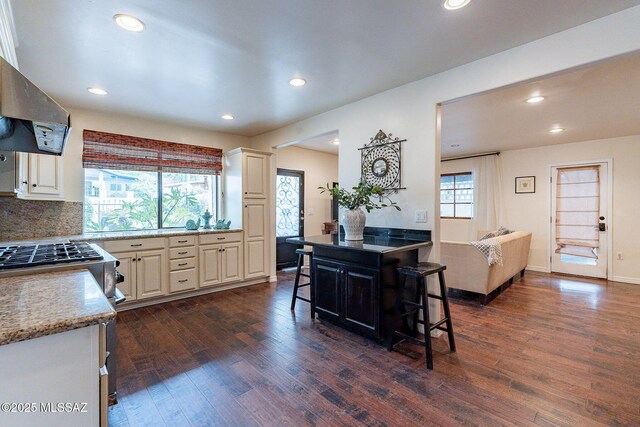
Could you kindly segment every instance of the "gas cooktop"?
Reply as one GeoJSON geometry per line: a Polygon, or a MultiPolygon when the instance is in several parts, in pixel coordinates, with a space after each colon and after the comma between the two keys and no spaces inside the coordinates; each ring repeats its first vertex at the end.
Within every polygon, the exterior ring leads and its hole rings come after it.
{"type": "Polygon", "coordinates": [[[0,246],[0,270],[19,268],[24,268],[45,265],[103,259],[103,256],[99,253],[87,243],[83,242],[75,243],[64,242],[64,243],[43,244],[33,245],[0,246]]]}

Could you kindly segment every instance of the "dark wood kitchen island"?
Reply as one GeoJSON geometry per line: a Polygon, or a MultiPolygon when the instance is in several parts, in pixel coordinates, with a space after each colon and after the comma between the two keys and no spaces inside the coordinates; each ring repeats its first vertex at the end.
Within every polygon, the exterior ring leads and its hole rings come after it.
{"type": "MultiPolygon", "coordinates": [[[[418,263],[418,251],[422,248],[429,249],[432,244],[429,230],[415,230],[366,227],[363,241],[344,241],[344,234],[291,238],[286,241],[293,244],[313,246],[313,260],[311,266],[311,273],[315,283],[315,295],[316,309],[319,318],[338,325],[358,334],[382,343],[394,328],[393,314],[397,285],[396,269],[402,266],[418,263]]],[[[411,292],[412,285],[407,290],[411,292]]]]}

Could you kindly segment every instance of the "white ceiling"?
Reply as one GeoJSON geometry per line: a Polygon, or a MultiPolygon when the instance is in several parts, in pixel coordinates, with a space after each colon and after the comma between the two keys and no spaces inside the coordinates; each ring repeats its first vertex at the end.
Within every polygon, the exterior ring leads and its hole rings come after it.
{"type": "Polygon", "coordinates": [[[507,87],[447,104],[442,107],[442,158],[476,153],[533,147],[618,137],[640,134],[640,53],[612,60],[540,80],[507,87]],[[547,98],[536,105],[523,102],[530,97],[539,94],[547,98]],[[553,127],[565,128],[564,132],[556,134],[547,132],[553,127]],[[458,143],[460,147],[450,147],[458,143]]]}
{"type": "Polygon", "coordinates": [[[321,1],[285,0],[272,1],[256,0],[103,0],[12,0],[18,41],[17,54],[21,70],[37,84],[65,105],[136,115],[245,135],[252,136],[386,90],[639,4],[640,0],[474,0],[465,8],[455,11],[445,11],[440,0],[325,0],[321,1]],[[132,14],[145,21],[146,29],[143,33],[129,33],[116,26],[111,18],[116,13],[132,14]],[[288,85],[288,79],[300,75],[309,81],[305,87],[295,88],[288,85]],[[86,92],[87,86],[101,86],[110,93],[100,98],[86,92]],[[237,119],[224,122],[219,116],[231,112],[237,119]]]}

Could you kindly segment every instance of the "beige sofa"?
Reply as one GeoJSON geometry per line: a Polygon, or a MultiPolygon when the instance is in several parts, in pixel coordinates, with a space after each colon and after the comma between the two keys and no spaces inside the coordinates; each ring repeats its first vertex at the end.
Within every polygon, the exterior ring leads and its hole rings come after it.
{"type": "MultiPolygon", "coordinates": [[[[517,273],[524,275],[524,270],[527,265],[532,234],[528,232],[518,231],[495,238],[500,241],[503,261],[503,265],[488,265],[487,258],[479,251],[467,242],[441,241],[441,262],[447,265],[446,276],[447,287],[451,289],[457,289],[480,294],[480,301],[485,304],[496,296],[510,285],[517,273]]],[[[478,233],[478,238],[484,235],[485,230],[478,233]]]]}

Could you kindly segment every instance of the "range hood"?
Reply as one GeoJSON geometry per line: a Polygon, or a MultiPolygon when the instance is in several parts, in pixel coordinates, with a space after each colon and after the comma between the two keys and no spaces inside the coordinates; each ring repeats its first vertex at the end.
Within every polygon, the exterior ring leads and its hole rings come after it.
{"type": "Polygon", "coordinates": [[[70,130],[70,117],[67,112],[4,59],[0,57],[0,151],[11,151],[55,155],[62,155],[70,130]]]}

